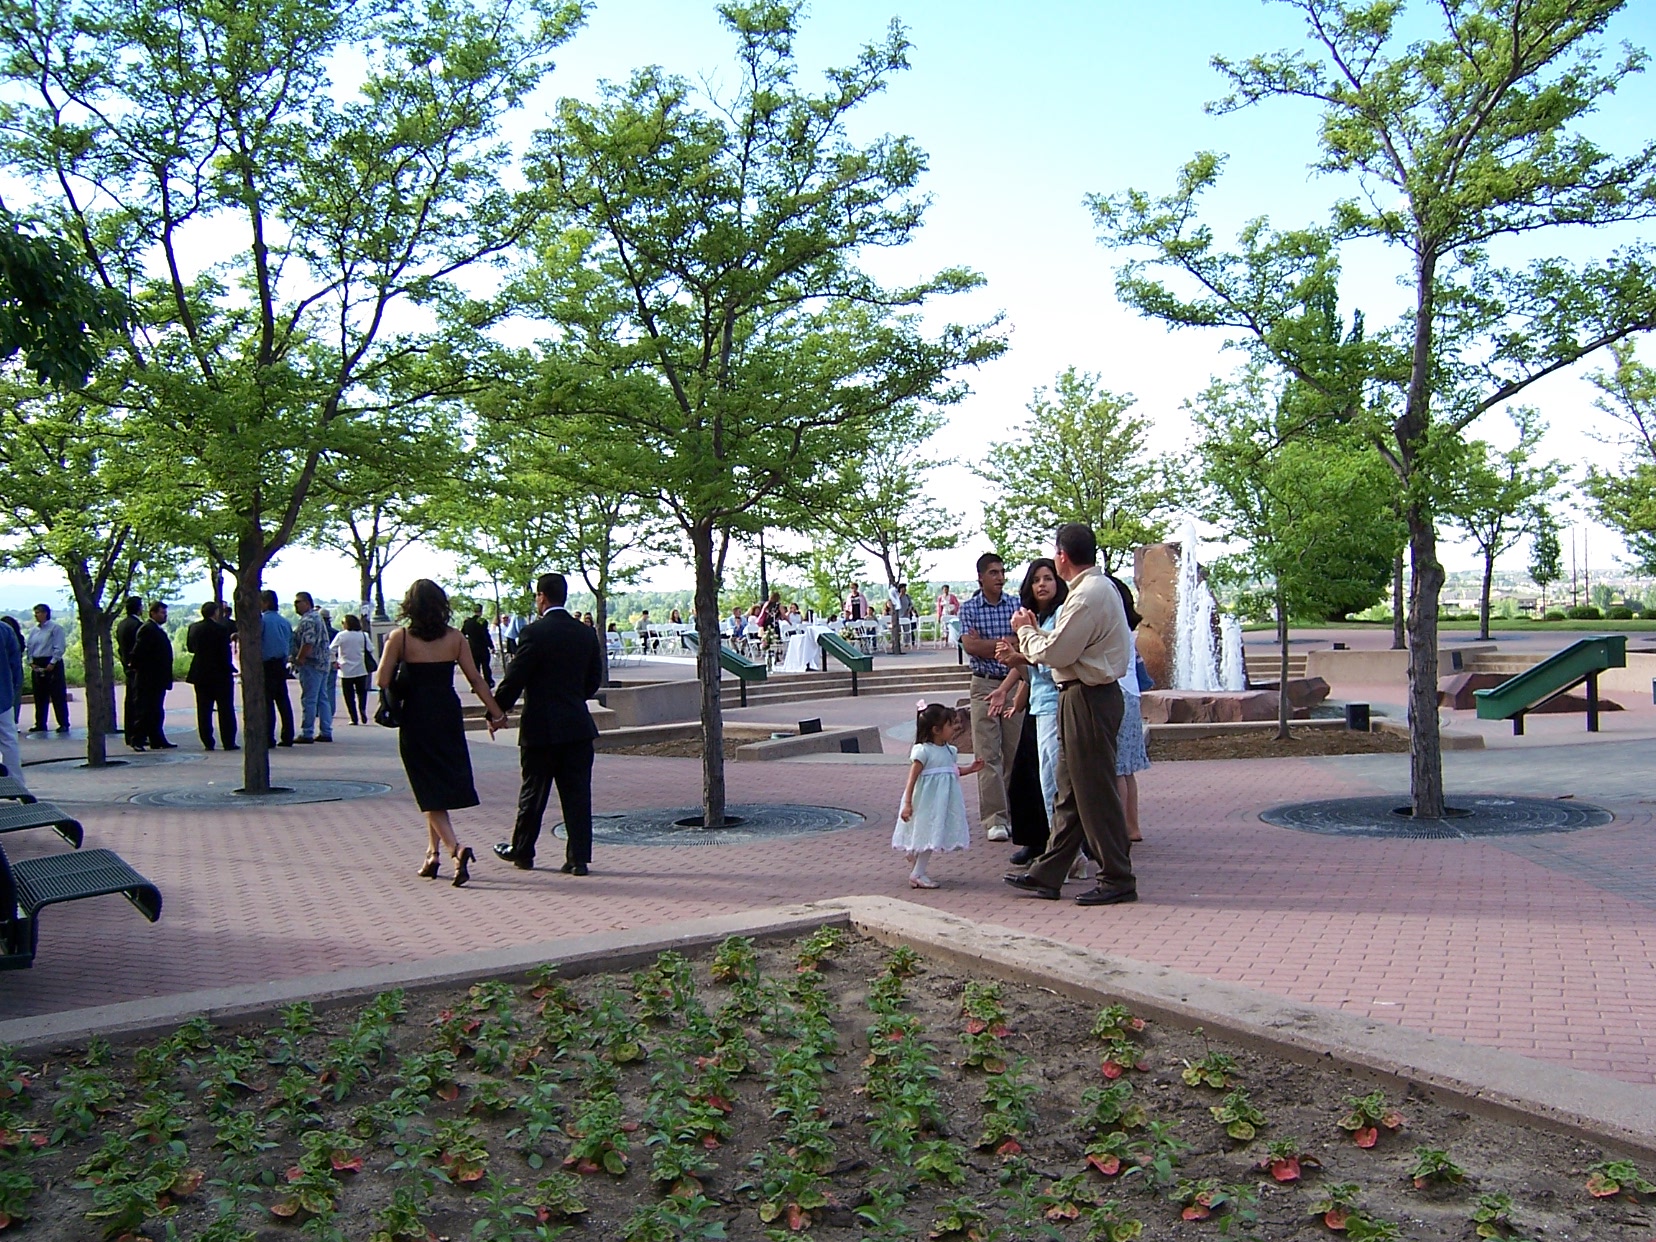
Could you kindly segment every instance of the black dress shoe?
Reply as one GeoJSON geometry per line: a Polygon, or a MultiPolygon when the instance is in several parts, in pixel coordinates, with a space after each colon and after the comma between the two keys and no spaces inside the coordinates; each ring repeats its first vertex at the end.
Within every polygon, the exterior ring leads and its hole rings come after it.
{"type": "Polygon", "coordinates": [[[586,864],[565,864],[562,870],[574,876],[581,877],[587,876],[590,872],[586,864]]]}
{"type": "Polygon", "coordinates": [[[172,743],[163,739],[159,741],[153,741],[151,744],[152,749],[174,749],[178,748],[178,744],[172,743]]]}
{"type": "Polygon", "coordinates": [[[525,860],[520,859],[514,852],[510,843],[502,842],[496,844],[493,848],[493,852],[497,858],[523,870],[532,870],[534,866],[533,859],[525,860]]]}
{"type": "Polygon", "coordinates": [[[1133,902],[1137,900],[1136,888],[1111,888],[1100,885],[1079,895],[1075,899],[1076,905],[1091,906],[1133,902]]]}
{"type": "Polygon", "coordinates": [[[312,736],[299,736],[294,739],[294,742],[298,744],[313,744],[315,740],[312,736]]]}
{"type": "Polygon", "coordinates": [[[223,750],[229,752],[238,751],[242,748],[238,744],[232,743],[228,743],[223,746],[223,750]]]}
{"type": "Polygon", "coordinates": [[[1031,863],[1038,857],[1038,852],[1031,847],[1021,847],[1010,856],[1009,861],[1013,866],[1022,866],[1031,863]]]}
{"type": "Polygon", "coordinates": [[[1003,876],[1003,881],[1014,888],[1044,900],[1058,900],[1060,896],[1060,889],[1041,884],[1027,875],[1014,874],[1003,876]]]}
{"type": "Polygon", "coordinates": [[[276,744],[276,745],[282,748],[290,748],[294,746],[295,742],[291,739],[282,741],[276,744]]]}
{"type": "Polygon", "coordinates": [[[128,747],[134,752],[143,753],[148,749],[144,744],[136,743],[127,743],[128,747]]]}

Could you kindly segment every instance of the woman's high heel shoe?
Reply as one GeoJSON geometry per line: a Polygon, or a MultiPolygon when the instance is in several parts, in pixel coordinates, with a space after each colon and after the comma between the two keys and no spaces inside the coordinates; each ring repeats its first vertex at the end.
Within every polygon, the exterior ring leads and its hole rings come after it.
{"type": "Polygon", "coordinates": [[[417,873],[420,878],[434,879],[439,875],[440,857],[438,853],[432,852],[426,856],[424,863],[417,873]]]}
{"type": "Polygon", "coordinates": [[[470,880],[469,865],[475,858],[475,852],[469,847],[465,847],[455,855],[456,875],[451,884],[455,887],[462,887],[470,880]]]}

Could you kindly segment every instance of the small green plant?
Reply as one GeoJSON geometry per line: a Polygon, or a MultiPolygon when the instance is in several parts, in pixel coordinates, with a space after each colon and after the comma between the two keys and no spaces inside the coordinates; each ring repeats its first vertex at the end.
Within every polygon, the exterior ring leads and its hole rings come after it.
{"type": "Polygon", "coordinates": [[[1131,1242],[1142,1235],[1144,1226],[1142,1221],[1130,1215],[1122,1205],[1113,1201],[1106,1201],[1086,1214],[1085,1242],[1131,1242]]]}
{"type": "Polygon", "coordinates": [[[468,1119],[441,1122],[437,1127],[435,1141],[439,1149],[438,1163],[453,1183],[460,1185],[471,1185],[481,1181],[486,1173],[488,1152],[477,1133],[475,1121],[468,1119]]]}
{"type": "Polygon", "coordinates": [[[0,1230],[29,1219],[28,1204],[35,1194],[36,1184],[25,1168],[16,1162],[0,1165],[0,1230]]]}
{"type": "Polygon", "coordinates": [[[1041,1209],[1042,1216],[1048,1221],[1059,1222],[1079,1219],[1083,1212],[1098,1205],[1102,1200],[1096,1187],[1085,1174],[1081,1173],[1052,1181],[1045,1192],[1034,1196],[1035,1205],[1041,1209]]]}
{"type": "Polygon", "coordinates": [[[939,1203],[927,1236],[931,1239],[962,1239],[966,1242],[984,1242],[989,1236],[989,1216],[969,1195],[939,1203]]]}
{"type": "Polygon", "coordinates": [[[61,1095],[53,1102],[52,1115],[55,1125],[51,1138],[52,1143],[78,1140],[94,1133],[100,1125],[101,1117],[116,1107],[123,1094],[115,1080],[103,1070],[81,1068],[68,1070],[56,1083],[61,1095]]]}
{"type": "Polygon", "coordinates": [[[1226,1095],[1219,1104],[1209,1109],[1215,1120],[1225,1127],[1228,1136],[1243,1143],[1252,1140],[1260,1127],[1267,1125],[1266,1115],[1252,1103],[1247,1094],[1241,1090],[1235,1090],[1226,1095]]]}
{"type": "Polygon", "coordinates": [[[1258,1197],[1251,1187],[1226,1185],[1214,1178],[1205,1178],[1198,1181],[1182,1179],[1168,1192],[1169,1200],[1181,1208],[1181,1218],[1186,1221],[1200,1221],[1220,1213],[1236,1213],[1239,1224],[1251,1224],[1252,1208],[1258,1197]]]}
{"type": "Polygon", "coordinates": [[[8,1046],[0,1045],[0,1102],[21,1099],[27,1095],[35,1079],[35,1072],[32,1067],[16,1059],[14,1050],[8,1046]]]}
{"type": "Polygon", "coordinates": [[[1135,1101],[1132,1083],[1119,1081],[1108,1086],[1089,1088],[1082,1095],[1082,1107],[1088,1111],[1081,1116],[1080,1123],[1083,1129],[1095,1135],[1102,1135],[1111,1130],[1143,1128],[1149,1119],[1143,1106],[1135,1101]]]}
{"type": "Polygon", "coordinates": [[[1191,1149],[1190,1145],[1174,1137],[1172,1132],[1180,1123],[1149,1121],[1146,1126],[1147,1136],[1134,1144],[1133,1160],[1134,1166],[1125,1173],[1123,1177],[1141,1177],[1156,1189],[1167,1189],[1176,1183],[1175,1169],[1191,1149]]]}
{"type": "Polygon", "coordinates": [[[717,946],[710,965],[710,973],[713,980],[720,983],[753,982],[758,978],[757,956],[752,938],[734,936],[726,939],[717,946]]]}
{"type": "Polygon", "coordinates": [[[432,1235],[423,1218],[428,1196],[423,1187],[415,1183],[405,1182],[394,1188],[390,1203],[374,1214],[375,1230],[370,1234],[369,1242],[427,1242],[432,1235]]]}
{"type": "Polygon", "coordinates": [[[1345,1106],[1351,1111],[1336,1124],[1351,1133],[1355,1144],[1362,1148],[1373,1148],[1378,1141],[1381,1127],[1392,1132],[1406,1124],[1403,1116],[1389,1106],[1382,1092],[1377,1091],[1362,1097],[1346,1097],[1345,1106]]]}
{"type": "Polygon", "coordinates": [[[1106,1043],[1101,1057],[1100,1070],[1106,1080],[1118,1079],[1129,1070],[1145,1071],[1149,1068],[1140,1046],[1128,1039],[1117,1039],[1106,1043]]]}
{"type": "Polygon", "coordinates": [[[1348,1218],[1345,1231],[1347,1242],[1401,1242],[1403,1236],[1399,1227],[1394,1223],[1380,1218],[1357,1214],[1348,1218]]]}
{"type": "Polygon", "coordinates": [[[1515,1227],[1511,1219],[1513,1204],[1510,1196],[1504,1193],[1481,1193],[1470,1215],[1476,1236],[1482,1239],[1505,1239],[1514,1237],[1515,1227]]]}
{"type": "Polygon", "coordinates": [[[1086,1164],[1105,1176],[1115,1176],[1134,1155],[1140,1146],[1126,1131],[1116,1130],[1086,1145],[1084,1153],[1086,1164]]]}
{"type": "Polygon", "coordinates": [[[1232,1085],[1238,1074],[1238,1067],[1234,1058],[1225,1053],[1210,1051],[1196,1062],[1186,1062],[1181,1077],[1187,1086],[1204,1086],[1218,1090],[1225,1090],[1232,1085]]]}
{"type": "Polygon", "coordinates": [[[1414,1149],[1415,1164],[1408,1174],[1417,1189],[1425,1189],[1428,1185],[1439,1184],[1458,1185],[1466,1179],[1465,1169],[1453,1162],[1446,1150],[1419,1146],[1414,1149]]]}
{"type": "Polygon", "coordinates": [[[628,1166],[627,1141],[622,1128],[622,1105],[619,1097],[610,1091],[588,1099],[581,1105],[567,1131],[576,1139],[562,1164],[581,1174],[591,1174],[604,1170],[617,1177],[625,1175],[628,1166]]]}
{"type": "Polygon", "coordinates": [[[922,963],[921,955],[911,947],[904,945],[892,949],[886,958],[886,971],[890,976],[900,979],[910,978],[917,973],[922,963]]]}
{"type": "Polygon", "coordinates": [[[833,956],[842,950],[845,942],[845,933],[840,927],[822,926],[801,944],[797,957],[798,969],[802,972],[817,970],[824,960],[833,956]]]}
{"type": "Polygon", "coordinates": [[[77,1182],[77,1186],[91,1189],[93,1208],[86,1213],[87,1220],[98,1222],[105,1238],[117,1238],[135,1234],[147,1221],[167,1219],[179,1211],[177,1200],[195,1194],[203,1179],[202,1170],[188,1168],[185,1155],[166,1151],[142,1166],[123,1165],[96,1182],[77,1182]]]}
{"type": "Polygon", "coordinates": [[[567,1220],[587,1213],[588,1209],[581,1197],[581,1188],[577,1177],[564,1173],[554,1173],[539,1181],[525,1197],[525,1203],[535,1210],[537,1220],[542,1223],[554,1220],[567,1220]]]}
{"type": "Polygon", "coordinates": [[[1268,1146],[1266,1155],[1256,1167],[1261,1171],[1268,1171],[1278,1183],[1298,1182],[1305,1167],[1321,1167],[1318,1159],[1303,1150],[1303,1143],[1300,1139],[1288,1138],[1273,1142],[1268,1146]]]}
{"type": "Polygon", "coordinates": [[[1619,1194],[1656,1194],[1656,1186],[1644,1179],[1633,1162],[1627,1161],[1596,1162],[1589,1167],[1586,1187],[1590,1195],[1599,1198],[1613,1197],[1619,1194]]]}
{"type": "Polygon", "coordinates": [[[1335,1183],[1324,1187],[1324,1194],[1309,1208],[1312,1214],[1321,1217],[1325,1226],[1334,1231],[1344,1231],[1351,1219],[1359,1215],[1359,1205],[1360,1187],[1354,1183],[1335,1183]]]}

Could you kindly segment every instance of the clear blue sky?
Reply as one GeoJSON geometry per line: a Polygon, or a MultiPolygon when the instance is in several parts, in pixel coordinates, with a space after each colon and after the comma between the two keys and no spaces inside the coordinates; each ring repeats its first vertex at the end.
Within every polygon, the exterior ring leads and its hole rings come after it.
{"type": "MultiPolygon", "coordinates": [[[[1259,213],[1284,226],[1319,220],[1349,185],[1310,176],[1316,118],[1312,107],[1280,103],[1225,118],[1204,115],[1203,104],[1223,91],[1209,58],[1303,45],[1304,30],[1292,8],[1248,0],[1168,0],[1158,5],[1112,0],[1044,0],[1019,7],[968,0],[836,0],[813,7],[797,44],[805,85],[826,65],[846,63],[895,16],[909,31],[912,68],[860,114],[857,137],[893,131],[911,135],[931,158],[924,184],[933,201],[921,239],[901,252],[872,257],[869,266],[891,280],[961,263],[985,273],[987,287],[946,307],[949,318],[976,319],[1004,310],[1011,329],[1011,352],[972,379],[975,395],[953,412],[945,451],[970,459],[1018,423],[1033,389],[1070,364],[1101,373],[1111,389],[1137,394],[1141,412],[1155,420],[1158,448],[1178,449],[1189,431],[1180,404],[1231,363],[1210,335],[1169,332],[1120,308],[1113,295],[1115,256],[1099,247],[1083,198],[1087,192],[1166,188],[1179,164],[1200,148],[1229,152],[1232,162],[1208,217],[1222,235],[1259,213]]],[[[563,50],[546,89],[512,125],[525,137],[556,95],[592,96],[599,79],[622,80],[637,66],[654,63],[694,78],[730,82],[730,43],[711,4],[698,0],[599,0],[588,24],[563,50]]],[[[1567,376],[1537,389],[1533,397],[1555,425],[1549,452],[1575,464],[1607,455],[1587,433],[1602,425],[1578,376],[1567,376]]],[[[1391,321],[1404,298],[1394,283],[1401,257],[1375,250],[1348,259],[1351,294],[1375,323],[1391,321]]],[[[1650,137],[1656,109],[1656,76],[1645,74],[1606,108],[1594,135],[1612,147],[1650,137]]],[[[329,558],[296,550],[268,574],[279,590],[309,587],[327,596],[350,593],[347,567],[329,558]]],[[[937,478],[939,504],[976,521],[982,491],[975,477],[957,467],[937,478]]],[[[1636,0],[1613,28],[1613,37],[1645,48],[1656,42],[1656,4],[1636,0]]],[[[396,582],[442,566],[409,552],[396,582]]],[[[960,578],[973,553],[944,559],[937,573],[960,578]]],[[[1604,253],[1618,237],[1588,237],[1578,253],[1604,253]]],[[[1612,539],[1594,535],[1594,561],[1607,568],[1612,539]]],[[[1445,553],[1451,568],[1470,567],[1469,552],[1451,547],[1445,553]]],[[[662,586],[677,586],[689,576],[663,571],[662,586]]],[[[1504,431],[1499,415],[1489,418],[1490,439],[1504,431]]]]}

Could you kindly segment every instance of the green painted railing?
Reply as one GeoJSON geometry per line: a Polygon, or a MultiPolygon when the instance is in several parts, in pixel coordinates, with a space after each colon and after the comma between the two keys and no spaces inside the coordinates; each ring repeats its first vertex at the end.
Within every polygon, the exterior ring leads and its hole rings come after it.
{"type": "Polygon", "coordinates": [[[1599,732],[1597,675],[1606,669],[1626,667],[1626,635],[1607,635],[1581,640],[1495,687],[1474,691],[1478,719],[1491,720],[1512,719],[1515,734],[1523,734],[1524,716],[1554,697],[1584,683],[1587,690],[1587,727],[1589,732],[1599,732]]]}
{"type": "MultiPolygon", "coordinates": [[[[749,682],[763,682],[768,678],[766,665],[747,658],[727,645],[721,643],[719,654],[721,667],[738,678],[741,704],[747,706],[747,686],[749,682]]],[[[681,636],[687,647],[693,651],[699,649],[699,638],[694,632],[686,632],[681,636]]]]}

